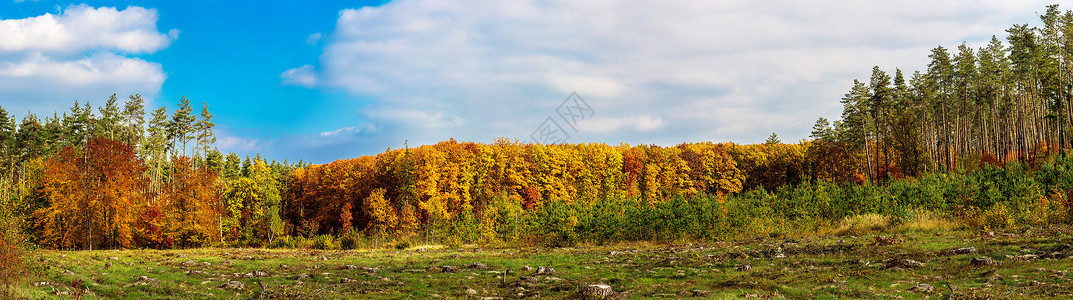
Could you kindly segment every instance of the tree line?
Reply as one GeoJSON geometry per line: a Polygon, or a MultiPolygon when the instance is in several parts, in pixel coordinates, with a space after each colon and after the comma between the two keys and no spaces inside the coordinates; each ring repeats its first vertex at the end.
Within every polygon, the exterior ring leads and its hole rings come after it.
{"type": "Polygon", "coordinates": [[[146,116],[144,98],[133,94],[123,105],[114,94],[95,111],[89,103],[76,103],[66,112],[42,118],[30,112],[19,122],[0,106],[0,203],[9,213],[4,218],[16,217],[23,232],[32,242],[48,247],[66,249],[145,247],[161,248],[202,246],[222,242],[228,237],[269,236],[272,228],[278,228],[280,195],[291,171],[304,163],[269,162],[258,156],[242,160],[234,152],[224,156],[215,146],[213,115],[203,102],[200,114],[195,114],[190,100],[183,97],[172,112],[161,106],[146,116]]]}
{"type": "Polygon", "coordinates": [[[1040,17],[1044,27],[1030,27],[1026,24],[1015,25],[1006,30],[1006,44],[995,35],[986,46],[975,50],[963,43],[952,50],[941,46],[930,50],[928,69],[915,72],[907,79],[899,68],[892,75],[875,66],[868,81],[854,80],[853,86],[841,101],[844,107],[841,119],[833,123],[823,118],[817,120],[811,137],[817,140],[844,143],[863,155],[863,173],[868,179],[884,180],[893,175],[917,176],[927,171],[947,171],[981,158],[989,161],[1004,162],[1038,160],[1044,152],[1073,146],[1069,133],[1073,118],[1073,11],[1060,11],[1057,5],[1050,5],[1040,17]]]}
{"type": "MultiPolygon", "coordinates": [[[[875,66],[868,82],[856,81],[844,98],[841,120],[817,120],[810,140],[783,144],[774,133],[766,143],[749,145],[703,142],[672,146],[585,144],[541,145],[501,139],[488,144],[450,140],[431,145],[404,148],[318,165],[273,161],[222,153],[214,147],[213,117],[205,103],[196,115],[189,99],[182,98],[171,113],[163,106],[146,115],[143,98],[135,94],[121,107],[114,95],[99,108],[77,103],[69,111],[40,119],[32,113],[17,121],[0,107],[0,215],[21,219],[19,226],[33,242],[49,248],[82,249],[137,247],[163,248],[226,245],[271,245],[295,237],[334,236],[461,241],[514,240],[529,235],[569,241],[579,231],[597,240],[667,238],[686,231],[698,238],[718,238],[705,232],[748,232],[723,227],[756,224],[793,224],[798,218],[823,223],[866,211],[907,218],[916,208],[952,213],[954,217],[1001,220],[1012,205],[1028,205],[1036,199],[1044,209],[1011,214],[1022,220],[1059,220],[1067,217],[1065,205],[1071,188],[1063,169],[1071,160],[1053,157],[1073,143],[1068,133],[1073,120],[1073,13],[1050,6],[1042,17],[1044,28],[1015,25],[1007,31],[1007,45],[996,37],[979,50],[961,44],[954,53],[940,46],[931,51],[928,69],[907,77],[897,68],[892,76],[875,66]],[[664,230],[645,224],[666,224],[678,228],[658,234],[608,229],[664,230]],[[694,214],[706,216],[691,224],[664,220],[694,220],[694,214]]],[[[971,221],[975,224],[1008,224],[998,221],[971,221]]]]}

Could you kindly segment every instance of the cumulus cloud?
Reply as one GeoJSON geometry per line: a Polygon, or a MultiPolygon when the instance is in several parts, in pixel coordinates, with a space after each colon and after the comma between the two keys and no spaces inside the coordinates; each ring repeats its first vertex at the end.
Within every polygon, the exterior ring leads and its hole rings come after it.
{"type": "Polygon", "coordinates": [[[31,110],[36,113],[47,113],[65,108],[76,100],[103,100],[113,93],[126,94],[141,94],[150,98],[158,92],[167,75],[160,64],[143,60],[129,55],[153,53],[168,47],[179,36],[179,31],[174,29],[165,34],[156,30],[157,11],[133,6],[122,10],[110,7],[95,8],[84,5],[72,5],[55,15],[50,13],[22,19],[0,19],[0,100],[8,110],[21,114],[31,110]]]}
{"type": "Polygon", "coordinates": [[[334,32],[326,35],[316,81],[322,87],[342,90],[363,99],[376,99],[360,113],[383,128],[397,128],[412,141],[430,143],[450,137],[487,142],[499,136],[523,138],[548,117],[568,94],[576,92],[592,105],[597,117],[579,123],[573,141],[656,143],[672,144],[701,140],[760,142],[773,131],[788,139],[804,138],[817,117],[835,117],[840,111],[838,100],[856,78],[867,79],[874,64],[892,73],[899,66],[908,74],[925,66],[929,49],[939,45],[951,47],[964,42],[976,47],[1014,23],[1034,22],[1048,3],[1039,1],[862,1],[854,0],[761,2],[744,0],[722,1],[493,1],[399,0],[377,7],[342,10],[334,32]]]}
{"type": "Polygon", "coordinates": [[[48,13],[40,16],[21,19],[0,20],[0,51],[10,52],[23,51],[36,51],[66,53],[79,53],[86,50],[106,49],[130,53],[151,53],[167,47],[173,41],[169,35],[158,32],[156,27],[157,15],[156,10],[137,7],[130,7],[121,11],[111,7],[94,8],[84,5],[70,6],[59,15],[48,13]]]}

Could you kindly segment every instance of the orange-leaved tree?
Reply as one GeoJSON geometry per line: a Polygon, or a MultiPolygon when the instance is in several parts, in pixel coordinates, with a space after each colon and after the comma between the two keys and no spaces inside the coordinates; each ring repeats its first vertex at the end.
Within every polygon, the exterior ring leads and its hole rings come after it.
{"type": "Polygon", "coordinates": [[[33,213],[34,221],[42,230],[40,239],[43,245],[56,248],[71,248],[130,247],[133,240],[133,225],[137,211],[144,206],[144,167],[130,146],[114,140],[99,137],[90,139],[81,154],[69,145],[47,161],[44,179],[44,189],[51,204],[33,213]]]}
{"type": "Polygon", "coordinates": [[[191,159],[184,156],[173,159],[172,164],[172,181],[165,185],[163,191],[164,211],[166,223],[164,231],[169,241],[174,242],[173,246],[184,247],[197,247],[220,241],[219,216],[221,209],[219,205],[220,195],[217,188],[216,172],[205,168],[192,169],[191,159]]]}

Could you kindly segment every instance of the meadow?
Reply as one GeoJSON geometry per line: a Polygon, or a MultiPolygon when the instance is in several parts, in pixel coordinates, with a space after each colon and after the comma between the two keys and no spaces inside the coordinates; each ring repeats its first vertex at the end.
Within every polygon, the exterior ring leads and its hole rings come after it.
{"type": "Polygon", "coordinates": [[[40,274],[23,293],[28,298],[87,299],[429,299],[518,299],[523,298],[584,299],[583,286],[605,283],[615,291],[610,298],[760,298],[935,298],[956,299],[1059,298],[1073,296],[1068,270],[1073,264],[1073,226],[1036,227],[1005,231],[937,230],[913,230],[860,223],[847,225],[840,234],[820,235],[804,238],[759,238],[720,242],[676,244],[643,242],[557,248],[535,247],[501,248],[414,246],[404,249],[344,250],[209,248],[186,250],[158,250],[36,251],[31,260],[40,274]]]}

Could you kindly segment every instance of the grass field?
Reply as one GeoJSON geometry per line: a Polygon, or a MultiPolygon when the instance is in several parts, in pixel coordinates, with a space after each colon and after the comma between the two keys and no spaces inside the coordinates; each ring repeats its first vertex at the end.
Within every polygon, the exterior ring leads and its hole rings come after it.
{"type": "Polygon", "coordinates": [[[1073,298],[1073,282],[1067,270],[1073,265],[1073,227],[1063,226],[994,232],[953,231],[751,240],[678,245],[660,244],[624,244],[567,248],[483,249],[472,247],[457,249],[419,246],[404,250],[375,250],[341,251],[247,249],[52,251],[36,251],[33,261],[41,272],[23,291],[29,298],[138,299],[366,299],[389,298],[577,298],[582,286],[600,283],[612,286],[615,298],[935,298],[1073,298]],[[536,274],[541,266],[554,269],[554,274],[536,274]]]}

